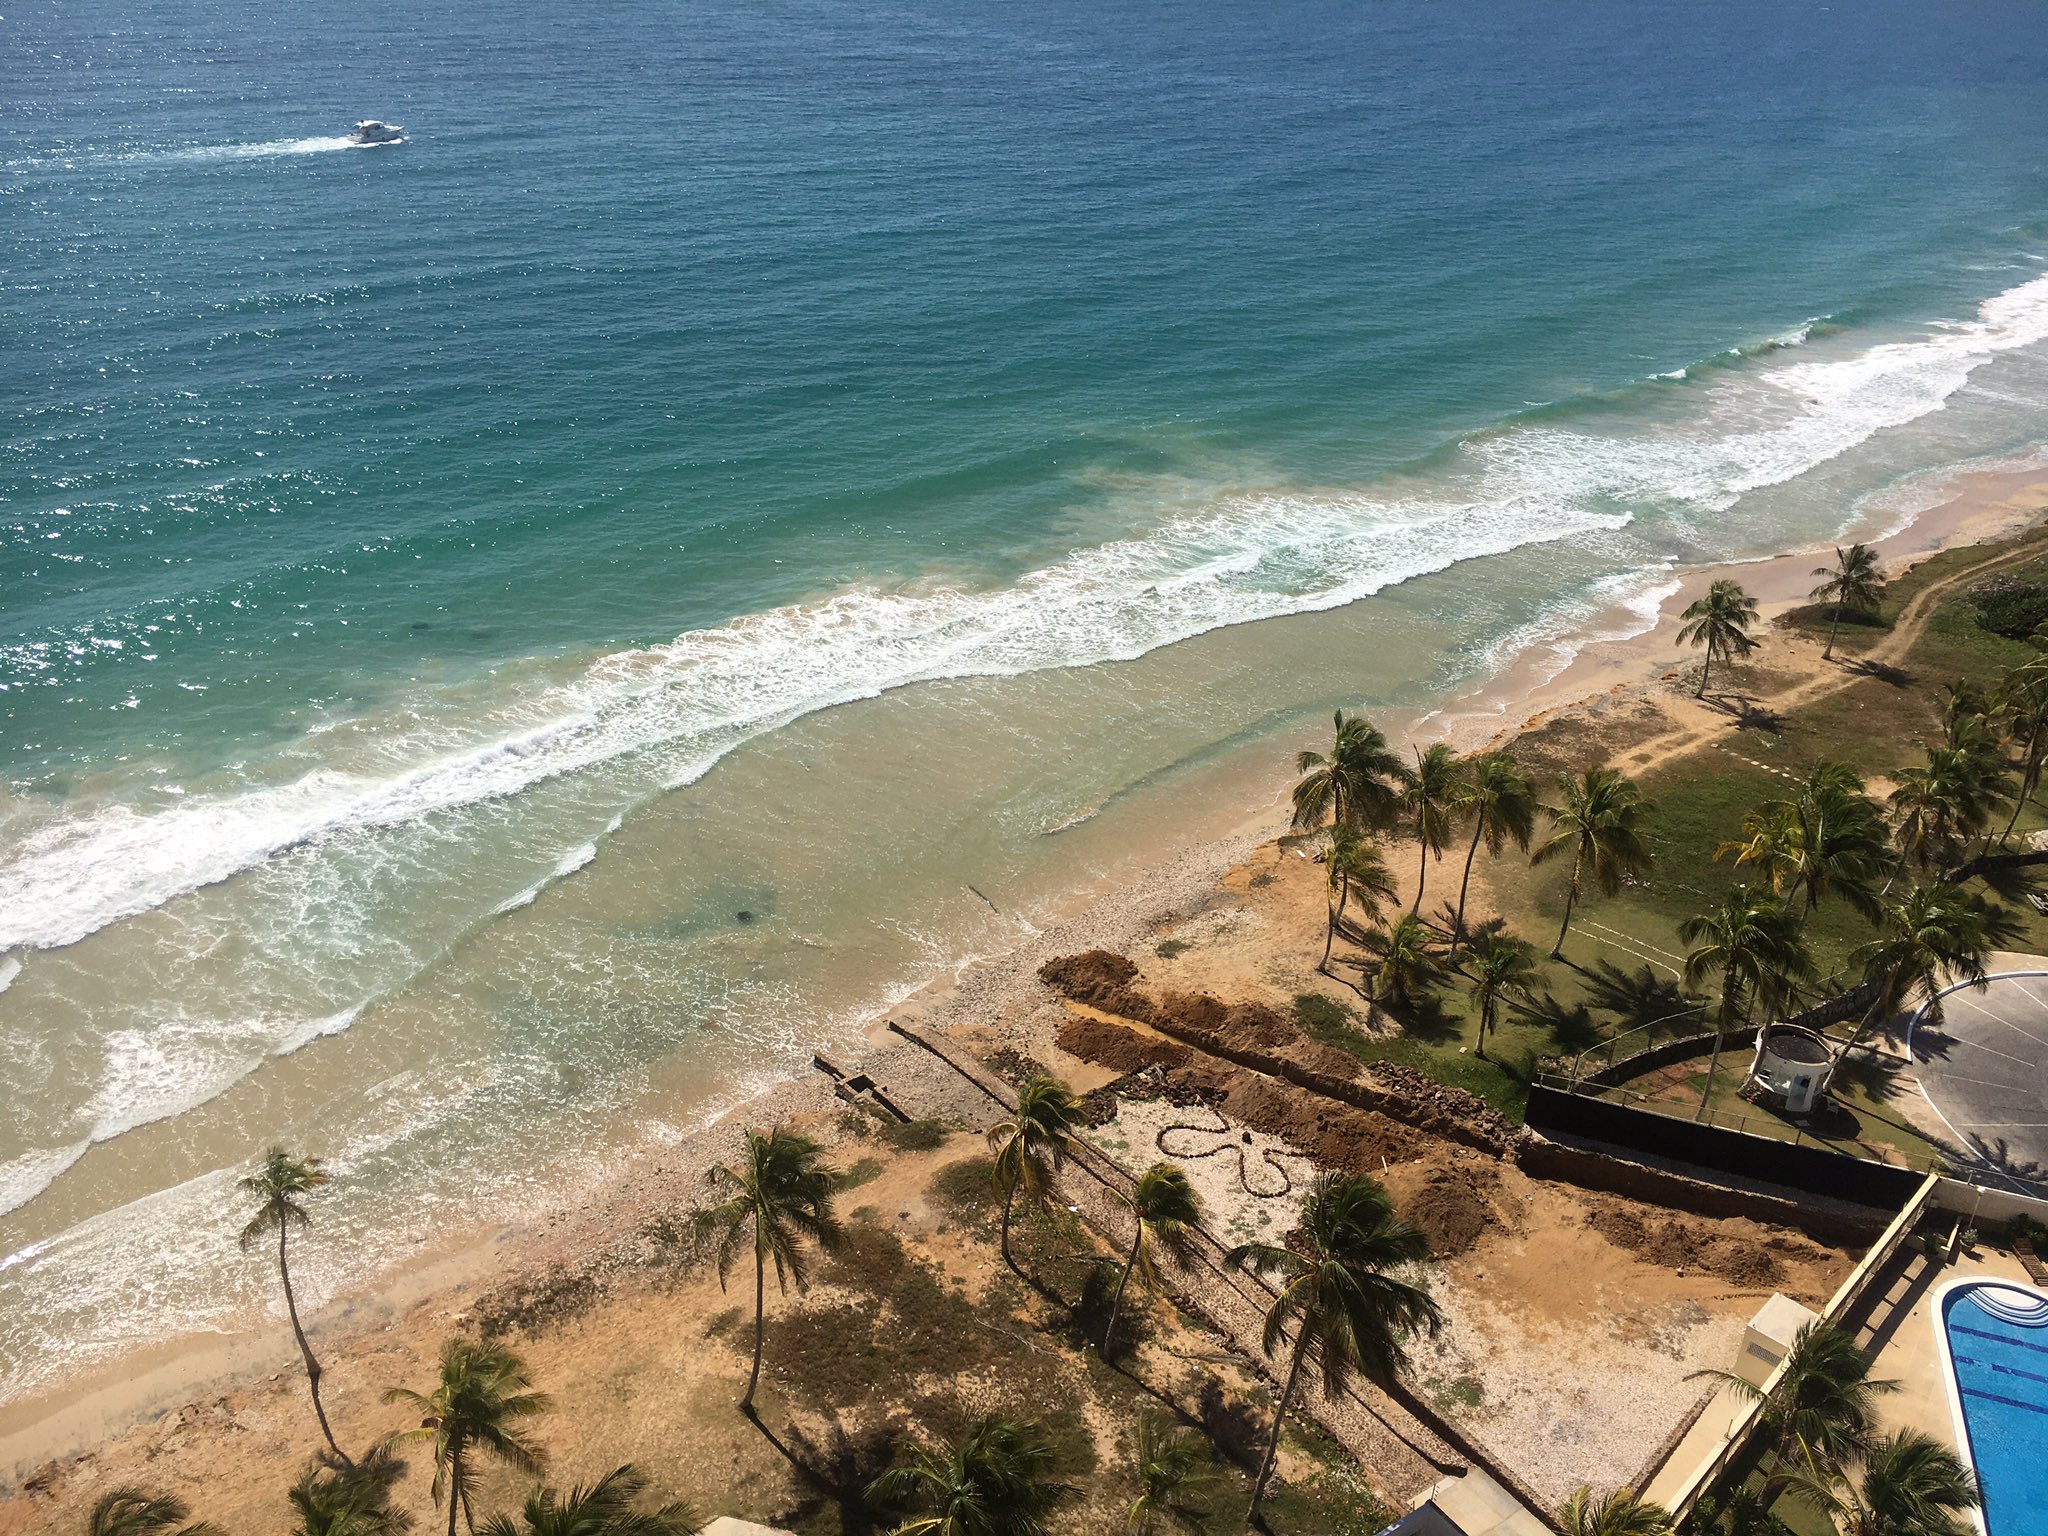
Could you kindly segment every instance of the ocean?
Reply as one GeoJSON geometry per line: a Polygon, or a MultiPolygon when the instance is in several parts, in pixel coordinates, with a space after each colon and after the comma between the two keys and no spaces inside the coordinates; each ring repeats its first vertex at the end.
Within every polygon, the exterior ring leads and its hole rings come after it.
{"type": "Polygon", "coordinates": [[[270,1282],[235,1250],[234,1176],[273,1139],[325,1155],[337,1175],[303,1271],[315,1303],[468,1226],[530,1211],[776,1079],[889,1004],[1174,846],[1237,824],[1341,705],[1407,721],[1618,614],[1643,627],[1677,571],[1906,518],[1938,468],[2041,454],[2048,392],[2048,19],[2030,3],[1201,4],[605,3],[421,7],[26,0],[0,19],[0,1072],[0,1400],[27,1400],[137,1348],[246,1322],[270,1282]],[[361,116],[404,123],[405,144],[352,147],[361,116]]]}

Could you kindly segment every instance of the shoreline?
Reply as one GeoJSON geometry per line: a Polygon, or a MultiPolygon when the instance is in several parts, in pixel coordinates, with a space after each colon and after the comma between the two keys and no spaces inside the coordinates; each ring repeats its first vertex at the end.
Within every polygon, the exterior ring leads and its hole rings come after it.
{"type": "MultiPolygon", "coordinates": [[[[317,1348],[330,1362],[361,1358],[395,1330],[460,1322],[489,1284],[540,1271],[571,1256],[600,1261],[630,1245],[649,1218],[689,1203],[708,1164],[722,1157],[746,1125],[837,1110],[829,1082],[816,1073],[786,1079],[713,1115],[706,1123],[667,1143],[625,1142],[588,1187],[562,1191],[527,1223],[479,1225],[340,1294],[307,1320],[317,1348]]],[[[997,954],[963,959],[956,969],[871,1017],[854,1032],[865,1042],[862,1062],[886,1082],[931,1068],[889,1032],[892,1022],[911,1019],[946,1032],[1026,1046],[1058,1011],[1036,985],[1036,966],[1046,956],[1094,946],[1123,950],[1204,909],[1230,871],[1287,828],[1283,786],[1277,774],[1272,794],[1222,836],[1140,854],[1143,874],[1100,890],[1077,889],[1020,942],[997,954]]],[[[1587,617],[1582,639],[1533,644],[1485,684],[1388,733],[1400,744],[1426,733],[1469,751],[1620,695],[1662,689],[1693,654],[1678,652],[1673,639],[1680,610],[1712,580],[1733,575],[1758,597],[1765,622],[1805,602],[1822,544],[1770,556],[1679,571],[1648,627],[1621,634],[1624,605],[1587,617]],[[1565,665],[1544,670],[1569,645],[1565,665]]],[[[258,1325],[232,1335],[183,1337],[94,1366],[49,1392],[0,1406],[0,1474],[13,1484],[202,1396],[296,1368],[289,1337],[267,1311],[258,1325]]],[[[1994,541],[2027,527],[2048,509],[2048,467],[1938,470],[1939,500],[1866,536],[1892,573],[1939,550],[1994,541]]]]}

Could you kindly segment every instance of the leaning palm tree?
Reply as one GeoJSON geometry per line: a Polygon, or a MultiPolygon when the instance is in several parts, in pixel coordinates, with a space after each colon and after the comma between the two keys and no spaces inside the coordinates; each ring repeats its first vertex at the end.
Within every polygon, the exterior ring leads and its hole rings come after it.
{"type": "Polygon", "coordinates": [[[2008,673],[1994,700],[2005,727],[2007,744],[2016,750],[2020,783],[2014,796],[2012,813],[2000,837],[2001,844],[2009,841],[2021,814],[2037,792],[2048,761],[2048,668],[2038,659],[2008,673]]]}
{"type": "Polygon", "coordinates": [[[1833,615],[1822,659],[1830,659],[1844,612],[1873,615],[1880,611],[1886,581],[1873,551],[1864,543],[1854,543],[1846,549],[1837,546],[1835,565],[1816,568],[1811,574],[1824,579],[1808,594],[1812,600],[1833,605],[1833,615]]]}
{"type": "Polygon", "coordinates": [[[1685,920],[1678,928],[1680,939],[1692,947],[1686,957],[1682,978],[1690,988],[1719,973],[1722,994],[1716,1017],[1715,1040],[1695,1120],[1707,1113],[1729,1027],[1748,1020],[1746,997],[1765,1009],[1776,1009],[1789,995],[1793,982],[1812,976],[1814,967],[1795,918],[1771,894],[1739,884],[1725,894],[1719,908],[1685,920]]]}
{"type": "Polygon", "coordinates": [[[1781,1370],[1767,1392],[1732,1371],[1712,1370],[1693,1373],[1720,1381],[1744,1398],[1764,1404],[1758,1425],[1777,1463],[1760,1493],[1767,1507],[1799,1479],[1819,1479],[1860,1455],[1876,1433],[1878,1397],[1897,1389],[1897,1382],[1871,1377],[1872,1360],[1847,1332],[1816,1319],[1799,1329],[1781,1370]]]}
{"type": "Polygon", "coordinates": [[[1815,765],[1792,799],[1766,801],[1744,816],[1740,838],[1722,843],[1715,853],[1716,860],[1732,852],[1736,866],[1755,865],[1767,872],[1773,890],[1791,910],[1797,904],[1810,915],[1825,897],[1838,894],[1867,918],[1875,920],[1880,906],[1879,886],[1891,865],[1883,819],[1876,805],[1865,795],[1862,777],[1846,764],[1824,761],[1815,765]]]}
{"type": "Polygon", "coordinates": [[[1296,756],[1296,770],[1302,775],[1293,792],[1293,824],[1298,830],[1319,826],[1326,817],[1367,830],[1380,830],[1392,824],[1408,772],[1404,761],[1391,749],[1383,733],[1362,716],[1348,716],[1340,709],[1334,715],[1334,741],[1329,755],[1304,750],[1296,756]]]}
{"type": "Polygon", "coordinates": [[[1640,1499],[1628,1488],[1617,1488],[1604,1495],[1596,1495],[1590,1487],[1581,1485],[1559,1509],[1559,1523],[1566,1536],[1669,1536],[1673,1529],[1670,1516],[1662,1507],[1640,1499]]]}
{"type": "Polygon", "coordinates": [[[1433,857],[1440,861],[1451,834],[1461,803],[1460,782],[1462,765],[1455,751],[1445,744],[1438,743],[1417,752],[1416,768],[1410,772],[1402,803],[1413,816],[1418,842],[1418,884],[1410,912],[1419,913],[1425,889],[1429,861],[1433,857]]]}
{"type": "Polygon", "coordinates": [[[1897,786],[1889,798],[1894,824],[1893,834],[1901,855],[1924,866],[1952,854],[1987,827],[1996,804],[2006,798],[2010,773],[1993,740],[1966,730],[1954,744],[1928,749],[1926,766],[1906,768],[1895,775],[1897,786]]]}
{"type": "Polygon", "coordinates": [[[1965,1516],[1981,1502],[1976,1479],[1954,1450],[1921,1432],[1908,1430],[1870,1441],[1855,1452],[1856,1474],[1853,1480],[1834,1468],[1825,1469],[1824,1476],[1802,1478],[1793,1486],[1831,1519],[1841,1536],[1965,1536],[1977,1527],[1965,1516]]]}
{"type": "Polygon", "coordinates": [[[1405,1010],[1416,991],[1429,985],[1441,972],[1431,948],[1436,936],[1434,930],[1418,916],[1411,912],[1402,914],[1378,936],[1379,960],[1374,972],[1373,994],[1376,1001],[1405,1010]]]}
{"type": "Polygon", "coordinates": [[[1873,1025],[1903,1010],[1916,999],[1938,1019],[1941,993],[1947,985],[1958,981],[1982,988],[1991,951],[1990,912],[1958,885],[1933,883],[1912,887],[1901,900],[1884,905],[1877,937],[1852,952],[1850,960],[1873,990],[1872,1003],[1837,1057],[1845,1057],[1873,1025]]]}
{"type": "Polygon", "coordinates": [[[1529,997],[1538,970],[1533,948],[1520,940],[1492,933],[1485,935],[1473,949],[1467,970],[1477,1014],[1476,1056],[1485,1059],[1487,1038],[1494,1030],[1503,1000],[1529,997]]]}
{"type": "Polygon", "coordinates": [[[239,1188],[258,1203],[239,1236],[244,1251],[274,1231],[276,1235],[276,1262],[292,1328],[306,1372],[312,1404],[323,1435],[333,1456],[343,1464],[347,1463],[328,1422],[320,1396],[321,1367],[311,1349],[299,1317],[289,1266],[287,1244],[290,1229],[310,1224],[303,1198],[329,1181],[319,1158],[295,1157],[281,1147],[271,1147],[255,1173],[239,1181],[239,1188]]]}
{"type": "Polygon", "coordinates": [[[1138,1492],[1127,1510],[1127,1527],[1133,1536],[1151,1536],[1162,1516],[1177,1525],[1188,1526],[1206,1516],[1209,1496],[1219,1479],[1212,1466],[1207,1446],[1196,1436],[1180,1429],[1162,1415],[1147,1412],[1139,1418],[1135,1439],[1134,1463],[1138,1492]]]}
{"type": "Polygon", "coordinates": [[[538,1472],[543,1458],[540,1448],[523,1434],[520,1422],[544,1412],[549,1403],[545,1395],[533,1391],[523,1361],[503,1347],[457,1336],[444,1343],[440,1358],[440,1380],[432,1392],[424,1394],[401,1388],[388,1389],[385,1401],[410,1405],[421,1413],[421,1426],[392,1436],[393,1443],[417,1439],[430,1441],[435,1470],[431,1491],[436,1502],[447,1500],[447,1536],[455,1536],[458,1509],[472,1534],[476,1529],[470,1502],[475,1457],[485,1453],[529,1475],[538,1472]]]}
{"type": "Polygon", "coordinates": [[[1268,1358],[1278,1358],[1292,1325],[1294,1336],[1270,1437],[1254,1484],[1248,1519],[1255,1522],[1273,1472],[1281,1434],[1304,1364],[1312,1360],[1326,1395],[1336,1398],[1356,1373],[1389,1384],[1404,1362],[1406,1339],[1418,1330],[1434,1334],[1441,1326],[1441,1313],[1425,1286],[1402,1274],[1428,1259],[1427,1238],[1397,1217],[1386,1191],[1368,1176],[1321,1174],[1302,1206],[1301,1225],[1285,1247],[1253,1242],[1233,1251],[1232,1258],[1258,1274],[1281,1276],[1280,1288],[1266,1315],[1263,1346],[1268,1358]]]}
{"type": "Polygon", "coordinates": [[[1551,958],[1559,958],[1585,878],[1589,875],[1604,894],[1611,895],[1618,891],[1624,877],[1648,871],[1653,858],[1642,834],[1642,822],[1653,807],[1642,799],[1638,785],[1615,769],[1598,768],[1585,771],[1578,779],[1561,775],[1562,804],[1541,807],[1553,823],[1550,837],[1537,848],[1532,860],[1540,864],[1569,851],[1573,857],[1563,919],[1551,958]]]}
{"type": "Polygon", "coordinates": [[[1738,583],[1726,578],[1713,582],[1707,593],[1684,610],[1677,638],[1684,644],[1705,648],[1706,656],[1696,697],[1703,697],[1715,659],[1730,662],[1752,651],[1758,643],[1747,632],[1758,616],[1757,600],[1747,595],[1738,583]]]}
{"type": "Polygon", "coordinates": [[[841,1233],[833,1208],[837,1174],[824,1160],[822,1147],[810,1138],[778,1126],[769,1132],[750,1131],[739,1167],[715,1166],[706,1173],[706,1184],[718,1203],[699,1213],[699,1223],[717,1234],[717,1268],[723,1288],[744,1240],[750,1239],[755,1263],[755,1320],[752,1362],[746,1390],[736,1406],[750,1416],[762,1366],[765,1321],[765,1275],[772,1260],[780,1291],[786,1294],[792,1282],[801,1294],[809,1285],[803,1245],[807,1239],[828,1250],[838,1244],[841,1233]]]}
{"type": "Polygon", "coordinates": [[[1156,1275],[1153,1253],[1155,1248],[1174,1253],[1186,1251],[1201,1222],[1201,1201],[1183,1169],[1163,1159],[1154,1163],[1137,1181],[1127,1202],[1134,1220],[1134,1239],[1111,1303],[1101,1346],[1105,1360],[1110,1356],[1116,1323],[1125,1291],[1134,1272],[1141,1272],[1149,1283],[1156,1275]]]}
{"type": "Polygon", "coordinates": [[[121,1486],[107,1492],[96,1501],[88,1517],[85,1536],[160,1536],[173,1531],[176,1536],[220,1536],[218,1528],[206,1522],[186,1524],[189,1508],[176,1496],[152,1494],[135,1486],[121,1486]]]}
{"type": "Polygon", "coordinates": [[[1327,973],[1335,938],[1342,927],[1348,906],[1355,900],[1373,921],[1378,921],[1383,904],[1398,900],[1393,880],[1381,850],[1366,834],[1346,823],[1333,825],[1325,858],[1327,893],[1327,922],[1325,951],[1318,969],[1327,973]]]}
{"type": "Polygon", "coordinates": [[[631,1464],[619,1466],[590,1486],[575,1486],[565,1494],[544,1486],[536,1487],[527,1498],[517,1521],[504,1512],[493,1516],[482,1527],[483,1536],[696,1536],[701,1524],[688,1506],[677,1501],[649,1509],[638,1507],[647,1479],[631,1464]]]}
{"type": "Polygon", "coordinates": [[[904,1464],[881,1475],[870,1488],[873,1496],[886,1501],[914,1501],[927,1511],[896,1527],[895,1536],[1045,1536],[1051,1511],[1074,1490],[1057,1477],[1058,1457],[1038,1423],[990,1416],[976,1423],[942,1454],[920,1449],[904,1464]]]}
{"type": "Polygon", "coordinates": [[[1526,854],[1533,834],[1537,801],[1533,786],[1508,753],[1495,751],[1474,759],[1459,792],[1462,812],[1472,818],[1473,828],[1461,881],[1450,952],[1453,959],[1464,936],[1464,921],[1470,880],[1476,854],[1483,840],[1491,856],[1498,857],[1509,841],[1526,854]]]}
{"type": "Polygon", "coordinates": [[[1015,1112],[986,1134],[994,1160],[993,1175],[1004,1194],[999,1247],[1006,1266],[1022,1277],[1009,1246],[1016,1199],[1021,1192],[1035,1203],[1042,1201],[1076,1134],[1082,1115],[1080,1103],[1063,1084],[1047,1076],[1032,1077],[1018,1091],[1015,1112]]]}
{"type": "Polygon", "coordinates": [[[406,1469],[388,1442],[374,1447],[369,1454],[350,1466],[314,1462],[286,1494],[294,1515],[292,1536],[405,1536],[414,1523],[411,1513],[391,1503],[392,1486],[406,1469]]]}

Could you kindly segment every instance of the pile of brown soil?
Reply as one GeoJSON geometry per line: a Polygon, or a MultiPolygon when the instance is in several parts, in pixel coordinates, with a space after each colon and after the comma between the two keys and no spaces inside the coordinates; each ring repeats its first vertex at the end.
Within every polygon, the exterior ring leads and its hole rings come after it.
{"type": "Polygon", "coordinates": [[[1086,1015],[1072,1014],[1061,1023],[1054,1038],[1060,1049],[1075,1057],[1127,1073],[1139,1071],[1148,1066],[1179,1067],[1194,1054],[1186,1045],[1150,1037],[1130,1028],[1086,1015]]]}
{"type": "Polygon", "coordinates": [[[1606,1239],[1648,1263],[1678,1271],[1704,1271],[1747,1289],[1775,1289],[1784,1282],[1786,1271],[1776,1252],[1817,1249],[1781,1234],[1762,1241],[1717,1230],[1705,1223],[1679,1218],[1646,1221],[1639,1213],[1622,1206],[1602,1203],[1589,1214],[1588,1224],[1606,1239]]]}
{"type": "Polygon", "coordinates": [[[1394,1169],[1387,1181],[1395,1196],[1401,1215],[1428,1236],[1433,1255],[1440,1258],[1456,1257],[1472,1250],[1489,1226],[1498,1225],[1498,1217],[1490,1201],[1467,1169],[1439,1164],[1417,1168],[1412,1175],[1408,1169],[1394,1169]]]}
{"type": "Polygon", "coordinates": [[[1130,988],[1139,968],[1125,957],[1096,948],[1079,955],[1050,959],[1039,969],[1039,978],[1063,996],[1105,1011],[1143,1020],[1150,1003],[1130,988]]]}

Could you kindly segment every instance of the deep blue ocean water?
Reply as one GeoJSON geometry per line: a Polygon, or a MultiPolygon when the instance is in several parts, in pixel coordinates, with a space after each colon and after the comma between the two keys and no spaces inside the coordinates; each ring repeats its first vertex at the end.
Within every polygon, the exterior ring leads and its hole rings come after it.
{"type": "MultiPolygon", "coordinates": [[[[2048,21],[2032,3],[1323,5],[823,4],[246,5],[28,1],[0,25],[0,1072],[41,1085],[0,1139],[0,1307],[43,1318],[114,1250],[226,1167],[224,1148],[312,1126],[361,1165],[411,1145],[406,1178],[457,1159],[416,1130],[459,1068],[513,1121],[542,1101],[592,1115],[640,1090],[704,1015],[726,1019],[733,1067],[799,1045],[833,977],[798,953],[735,957],[711,919],[780,900],[817,952],[864,956],[863,991],[958,952],[935,895],[987,863],[1022,871],[1041,837],[1216,744],[1322,720],[1334,702],[1421,706],[1602,602],[1635,601],[1678,564],[1826,537],[1918,469],[2034,449],[2048,392],[2048,21]],[[1008,721],[1007,755],[1073,766],[968,813],[981,772],[939,778],[924,809],[960,848],[877,896],[846,872],[897,847],[834,834],[872,809],[819,790],[824,835],[757,848],[710,769],[747,744],[788,739],[805,773],[882,784],[967,719],[1008,721]],[[1261,619],[1352,608],[1413,644],[1358,652],[1356,678],[1176,664],[1161,649],[1261,619]],[[821,722],[829,705],[940,678],[1027,679],[1003,695],[934,695],[929,742],[821,722]],[[403,122],[405,145],[348,148],[359,116],[403,122]],[[1102,747],[1085,723],[1115,688],[1122,741],[1102,747]],[[586,887],[571,918],[534,899],[551,880],[586,887]],[[1128,687],[1097,664],[1147,656],[1128,687]]],[[[197,1271],[171,1266],[138,1290],[105,1286],[0,1363],[0,1384],[44,1380],[75,1338],[155,1335],[197,1271]]]]}

